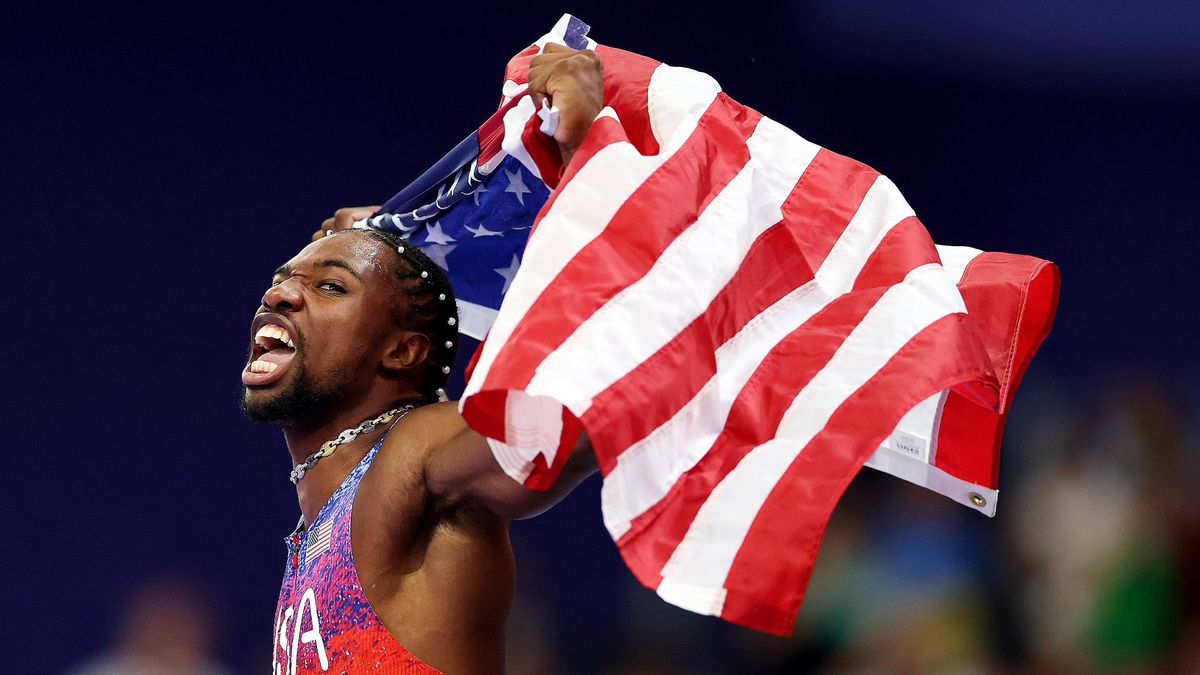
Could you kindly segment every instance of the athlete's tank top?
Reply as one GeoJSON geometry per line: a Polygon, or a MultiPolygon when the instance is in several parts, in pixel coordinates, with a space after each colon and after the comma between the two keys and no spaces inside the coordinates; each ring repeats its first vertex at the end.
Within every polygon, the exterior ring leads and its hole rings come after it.
{"type": "Polygon", "coordinates": [[[394,675],[440,675],[438,671],[417,659],[394,638],[380,620],[364,595],[354,562],[351,545],[351,515],[359,483],[383,444],[381,439],[370,451],[333,494],[306,531],[302,522],[286,540],[288,555],[275,617],[273,671],[274,675],[293,675],[317,673],[374,673],[394,675]]]}

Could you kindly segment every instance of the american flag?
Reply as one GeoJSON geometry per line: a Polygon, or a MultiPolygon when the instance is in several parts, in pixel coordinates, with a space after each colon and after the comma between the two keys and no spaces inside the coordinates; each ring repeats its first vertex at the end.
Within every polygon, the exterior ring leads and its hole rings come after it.
{"type": "Polygon", "coordinates": [[[309,531],[305,553],[305,564],[310,563],[329,551],[330,550],[333,526],[333,520],[328,520],[309,531]]]}
{"type": "Polygon", "coordinates": [[[864,464],[926,487],[991,516],[995,511],[1000,437],[1016,387],[1052,323],[1060,283],[1056,266],[1039,258],[936,245],[892,182],[869,167],[820,147],[725,95],[711,76],[596,44],[581,21],[569,15],[509,63],[500,110],[484,126],[364,225],[401,230],[448,269],[463,306],[463,331],[487,338],[478,352],[459,408],[472,427],[486,436],[500,465],[515,479],[540,490],[553,483],[581,429],[586,428],[601,466],[603,519],[627,564],[640,581],[675,605],[778,634],[792,630],[828,519],[843,490],[864,464]],[[597,50],[605,65],[605,107],[564,175],[552,139],[554,110],[537,110],[525,92],[529,61],[549,41],[597,50]],[[469,225],[502,234],[467,234],[469,225]]]}

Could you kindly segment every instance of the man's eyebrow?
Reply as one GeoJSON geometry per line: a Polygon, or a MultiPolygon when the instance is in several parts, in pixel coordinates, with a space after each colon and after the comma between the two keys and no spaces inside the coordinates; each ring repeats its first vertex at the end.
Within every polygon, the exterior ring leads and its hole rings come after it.
{"type": "Polygon", "coordinates": [[[319,261],[314,264],[314,268],[329,267],[335,267],[343,269],[347,271],[356,278],[361,278],[359,272],[346,262],[336,259],[327,259],[319,261]]]}
{"type": "MultiPolygon", "coordinates": [[[[357,279],[362,277],[351,265],[343,261],[335,259],[327,259],[318,261],[313,264],[313,268],[334,267],[344,269],[357,279]]],[[[273,277],[284,276],[289,276],[294,268],[291,264],[285,264],[276,269],[273,273],[273,277]]]]}

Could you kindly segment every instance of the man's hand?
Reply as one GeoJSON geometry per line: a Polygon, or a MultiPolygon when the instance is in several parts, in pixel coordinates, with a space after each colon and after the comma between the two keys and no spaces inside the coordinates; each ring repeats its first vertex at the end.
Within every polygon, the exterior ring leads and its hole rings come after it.
{"type": "Polygon", "coordinates": [[[380,206],[347,207],[337,209],[334,215],[323,222],[320,229],[313,233],[312,238],[314,242],[332,232],[350,228],[357,221],[369,217],[379,210],[380,206]]]}
{"type": "Polygon", "coordinates": [[[564,46],[548,43],[542,53],[532,59],[529,74],[529,90],[539,110],[546,99],[559,110],[559,122],[554,137],[558,144],[565,168],[585,138],[596,116],[603,107],[603,65],[598,55],[592,50],[577,51],[564,46]]]}

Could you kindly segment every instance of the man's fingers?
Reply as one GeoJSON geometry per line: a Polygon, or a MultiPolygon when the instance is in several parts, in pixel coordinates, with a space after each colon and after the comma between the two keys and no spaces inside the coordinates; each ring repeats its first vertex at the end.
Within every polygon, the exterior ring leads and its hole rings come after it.
{"type": "Polygon", "coordinates": [[[575,50],[564,47],[547,45],[543,52],[530,61],[528,91],[535,105],[540,109],[547,99],[559,112],[559,122],[554,135],[566,164],[579,146],[590,129],[595,117],[603,107],[603,63],[598,54],[590,50],[575,50]]]}
{"type": "Polygon", "coordinates": [[[339,208],[335,213],[333,219],[333,225],[326,228],[336,231],[352,227],[355,222],[369,217],[381,208],[377,205],[372,206],[350,207],[339,208]]]}
{"type": "Polygon", "coordinates": [[[548,43],[542,54],[533,58],[530,63],[529,78],[530,89],[545,92],[545,84],[555,71],[561,69],[565,63],[568,68],[574,66],[569,62],[582,60],[586,62],[594,58],[599,59],[593,50],[575,50],[552,43],[548,43]]]}
{"type": "Polygon", "coordinates": [[[370,206],[348,207],[337,209],[332,217],[325,219],[322,223],[320,229],[313,233],[311,240],[315,241],[322,238],[332,231],[338,231],[351,228],[355,222],[369,217],[381,208],[377,205],[370,206]]]}
{"type": "Polygon", "coordinates": [[[537,108],[541,108],[544,99],[550,99],[551,104],[563,109],[563,105],[554,98],[561,93],[564,85],[571,86],[578,75],[590,69],[595,69],[599,59],[595,52],[585,50],[579,51],[563,47],[557,51],[535,57],[530,67],[528,90],[537,108]]]}

